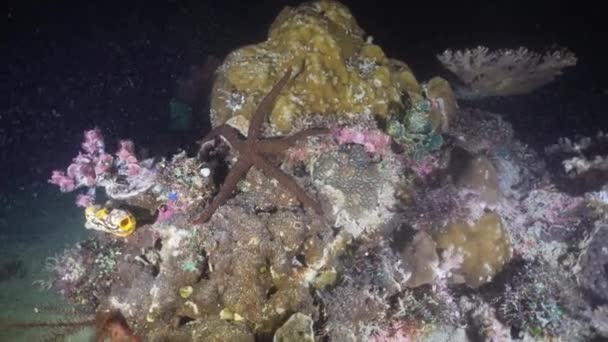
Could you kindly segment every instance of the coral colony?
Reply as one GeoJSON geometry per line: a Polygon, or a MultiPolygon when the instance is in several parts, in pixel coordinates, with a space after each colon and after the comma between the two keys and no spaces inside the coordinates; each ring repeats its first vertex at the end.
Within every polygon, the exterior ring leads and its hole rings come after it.
{"type": "Polygon", "coordinates": [[[374,154],[382,154],[386,151],[390,144],[390,137],[381,131],[379,130],[359,130],[355,128],[345,127],[340,127],[335,129],[333,133],[339,144],[358,144],[363,146],[366,152],[374,154]]]}
{"type": "Polygon", "coordinates": [[[81,150],[68,167],[66,171],[54,170],[49,183],[59,186],[60,192],[71,192],[80,188],[87,188],[86,193],[78,195],[76,202],[78,206],[86,207],[94,203],[95,187],[107,185],[108,181],[119,176],[134,177],[140,173],[141,167],[134,153],[134,143],[129,140],[119,140],[119,147],[114,156],[106,152],[106,148],[103,136],[99,129],[92,129],[84,132],[84,140],[81,145],[81,150]]]}
{"type": "Polygon", "coordinates": [[[91,238],[49,260],[48,267],[54,278],[39,283],[55,289],[75,303],[86,303],[98,317],[111,317],[125,339],[159,341],[317,341],[438,341],[467,336],[486,341],[533,338],[575,340],[608,337],[608,278],[606,274],[608,230],[606,155],[585,149],[592,144],[606,144],[605,136],[578,141],[564,139],[546,151],[556,168],[547,167],[535,152],[515,138],[513,128],[497,114],[458,106],[457,100],[531,92],[577,62],[572,53],[562,51],[541,56],[525,49],[490,52],[485,48],[440,54],[438,59],[465,81],[457,93],[439,76],[420,83],[405,63],[390,57],[366,35],[346,6],[334,1],[315,1],[282,11],[266,41],[230,52],[219,68],[211,96],[211,132],[202,140],[199,153],[191,157],[183,152],[166,159],[143,161],[136,157],[133,141],[121,140],[115,153],[110,154],[99,129],[86,131],[80,151],[65,171],[54,171],[50,180],[62,193],[83,189],[76,202],[85,211],[86,227],[96,229],[91,238]],[[585,191],[576,193],[565,191],[573,185],[585,184],[585,191]],[[104,188],[108,203],[95,196],[97,188],[104,188]],[[499,82],[508,76],[512,83],[499,82]]]}

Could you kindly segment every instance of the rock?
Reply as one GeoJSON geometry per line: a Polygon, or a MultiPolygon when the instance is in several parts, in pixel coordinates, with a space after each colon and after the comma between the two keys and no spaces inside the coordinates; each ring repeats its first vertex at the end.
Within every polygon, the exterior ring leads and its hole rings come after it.
{"type": "Polygon", "coordinates": [[[300,313],[295,313],[290,317],[286,323],[277,330],[273,338],[273,342],[315,342],[313,326],[313,321],[311,317],[300,313]]]}

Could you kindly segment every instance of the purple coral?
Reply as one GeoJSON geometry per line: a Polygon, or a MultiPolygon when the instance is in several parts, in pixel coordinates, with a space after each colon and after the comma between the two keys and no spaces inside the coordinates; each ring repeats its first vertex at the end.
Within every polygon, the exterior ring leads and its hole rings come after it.
{"type": "Polygon", "coordinates": [[[178,210],[173,204],[169,203],[162,205],[158,208],[158,213],[157,222],[162,222],[167,220],[171,218],[178,210]]]}
{"type": "Polygon", "coordinates": [[[121,140],[115,157],[105,151],[105,144],[103,136],[100,130],[96,128],[84,132],[84,140],[81,145],[81,150],[65,171],[59,170],[54,170],[50,179],[49,183],[59,186],[60,192],[70,192],[82,187],[89,188],[89,192],[78,196],[76,205],[85,207],[92,204],[95,201],[93,196],[95,187],[100,186],[103,181],[111,178],[113,172],[121,175],[132,176],[139,174],[141,167],[134,153],[134,145],[132,141],[128,140],[121,140]]]}
{"type": "Polygon", "coordinates": [[[406,164],[418,177],[423,178],[434,172],[435,170],[439,168],[439,160],[436,155],[428,154],[419,160],[415,159],[407,159],[406,164]]]}
{"type": "Polygon", "coordinates": [[[49,181],[49,183],[59,186],[61,192],[69,192],[73,191],[76,187],[75,184],[74,179],[68,176],[66,176],[65,172],[60,170],[54,170],[52,174],[51,178],[49,181]]]}
{"type": "Polygon", "coordinates": [[[80,147],[88,154],[92,155],[97,153],[101,153],[105,150],[105,146],[104,142],[103,137],[100,130],[96,128],[84,132],[84,140],[80,147]]]}
{"type": "Polygon", "coordinates": [[[81,145],[81,150],[68,167],[65,173],[62,171],[53,171],[53,175],[49,182],[59,186],[62,192],[69,192],[81,187],[93,187],[96,183],[98,178],[105,176],[112,166],[113,157],[105,152],[105,145],[102,134],[97,128],[84,132],[84,140],[81,145]]]}
{"type": "Polygon", "coordinates": [[[138,159],[135,157],[134,150],[134,145],[133,141],[129,140],[119,140],[119,149],[116,153],[116,157],[118,158],[119,169],[125,170],[128,175],[135,175],[139,173],[140,167],[138,163],[138,159]]]}
{"type": "Polygon", "coordinates": [[[383,155],[387,150],[387,149],[390,144],[390,137],[379,130],[372,129],[368,130],[359,130],[355,128],[347,127],[341,127],[333,130],[333,135],[339,144],[351,144],[349,143],[363,145],[367,153],[383,155]]]}
{"type": "Polygon", "coordinates": [[[94,197],[88,194],[79,194],[77,197],[76,201],[76,205],[80,207],[85,207],[85,208],[93,204],[94,204],[94,197]]]}

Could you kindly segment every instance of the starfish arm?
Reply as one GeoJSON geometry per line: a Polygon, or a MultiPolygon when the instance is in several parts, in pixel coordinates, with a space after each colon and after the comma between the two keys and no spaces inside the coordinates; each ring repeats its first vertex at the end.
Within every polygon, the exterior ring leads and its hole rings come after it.
{"type": "Polygon", "coordinates": [[[274,166],[263,157],[255,154],[252,158],[255,166],[260,168],[266,175],[275,179],[292,194],[296,196],[296,198],[306,206],[315,210],[316,214],[323,215],[323,211],[320,205],[316,201],[309,197],[303,189],[294,181],[292,177],[285,173],[279,168],[274,166]]]}
{"type": "Polygon", "coordinates": [[[239,135],[238,131],[234,128],[230,126],[226,125],[221,125],[209,132],[202,140],[198,141],[198,142],[202,149],[206,144],[218,137],[223,137],[232,147],[236,147],[240,142],[239,135]]]}
{"type": "Polygon", "coordinates": [[[290,143],[290,146],[292,146],[298,141],[304,138],[306,138],[310,136],[327,134],[331,132],[329,128],[319,127],[315,127],[317,128],[311,128],[304,130],[298,132],[286,137],[285,139],[290,143]]]}
{"type": "Polygon", "coordinates": [[[282,89],[286,84],[289,80],[291,76],[291,68],[288,68],[284,76],[274,85],[272,89],[263,99],[258,106],[251,119],[250,124],[248,130],[248,139],[255,139],[259,136],[263,123],[267,116],[272,110],[274,106],[277,97],[282,89]]]}
{"type": "Polygon", "coordinates": [[[253,164],[247,159],[242,158],[237,161],[228,174],[218,194],[213,199],[211,203],[204,209],[202,213],[194,222],[194,224],[200,224],[209,220],[216,210],[228,200],[232,195],[237,186],[238,182],[248,171],[253,164]]]}
{"type": "Polygon", "coordinates": [[[329,129],[323,128],[312,128],[306,130],[300,131],[290,136],[283,137],[274,139],[267,139],[256,142],[256,147],[259,152],[264,154],[271,155],[276,155],[280,154],[284,152],[289,148],[293,146],[300,140],[307,137],[315,135],[320,135],[329,133],[329,129]]]}

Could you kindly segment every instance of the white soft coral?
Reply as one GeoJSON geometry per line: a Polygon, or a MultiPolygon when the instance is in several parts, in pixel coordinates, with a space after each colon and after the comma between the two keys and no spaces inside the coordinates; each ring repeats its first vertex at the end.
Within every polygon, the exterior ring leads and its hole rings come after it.
{"type": "Polygon", "coordinates": [[[503,49],[492,52],[486,47],[480,46],[474,49],[468,49],[455,51],[447,50],[437,56],[438,60],[449,70],[458,77],[464,86],[456,89],[455,93],[459,98],[472,99],[494,96],[503,96],[516,95],[528,93],[550,82],[560,75],[563,68],[576,65],[577,59],[574,54],[566,50],[559,50],[548,52],[543,55],[530,51],[523,47],[516,49],[503,49]]]}

